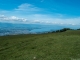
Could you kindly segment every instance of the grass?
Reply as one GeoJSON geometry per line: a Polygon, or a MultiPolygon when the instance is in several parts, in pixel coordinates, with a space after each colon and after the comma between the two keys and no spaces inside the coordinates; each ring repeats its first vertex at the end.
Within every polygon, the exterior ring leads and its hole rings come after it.
{"type": "Polygon", "coordinates": [[[33,58],[36,57],[36,58],[35,60],[80,60],[80,31],[78,30],[73,30],[75,31],[71,30],[67,30],[69,31],[58,33],[53,33],[41,34],[37,34],[23,35],[19,35],[5,36],[1,36],[0,39],[0,60],[34,60],[33,58]]]}

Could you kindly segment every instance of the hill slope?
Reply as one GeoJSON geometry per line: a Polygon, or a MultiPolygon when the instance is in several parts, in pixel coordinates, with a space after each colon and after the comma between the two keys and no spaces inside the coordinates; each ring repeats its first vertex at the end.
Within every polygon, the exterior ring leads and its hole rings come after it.
{"type": "Polygon", "coordinates": [[[4,36],[0,37],[0,60],[34,60],[33,57],[36,57],[36,60],[72,60],[77,59],[79,60],[80,58],[80,31],[65,31],[67,32],[57,33],[53,33],[43,34],[39,34],[23,35],[18,35],[8,36],[4,36]]]}

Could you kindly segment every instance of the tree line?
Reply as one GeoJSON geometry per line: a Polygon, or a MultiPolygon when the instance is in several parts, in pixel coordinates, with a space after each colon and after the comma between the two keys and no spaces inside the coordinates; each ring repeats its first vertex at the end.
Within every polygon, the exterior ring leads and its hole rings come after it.
{"type": "MultiPolygon", "coordinates": [[[[50,33],[60,32],[64,32],[68,30],[73,30],[75,29],[66,28],[64,28],[59,30],[53,31],[50,33]]],[[[75,30],[79,30],[80,30],[80,28],[78,29],[75,30]]]]}

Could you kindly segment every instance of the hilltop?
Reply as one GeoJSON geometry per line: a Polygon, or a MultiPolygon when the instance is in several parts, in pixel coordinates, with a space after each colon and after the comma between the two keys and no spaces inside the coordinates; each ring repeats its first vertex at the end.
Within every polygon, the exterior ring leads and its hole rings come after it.
{"type": "Polygon", "coordinates": [[[27,34],[23,35],[18,35],[2,36],[0,38],[0,60],[35,60],[32,58],[36,57],[36,60],[71,60],[80,59],[80,30],[68,30],[64,32],[53,33],[41,34],[31,34],[25,35],[27,34]]]}

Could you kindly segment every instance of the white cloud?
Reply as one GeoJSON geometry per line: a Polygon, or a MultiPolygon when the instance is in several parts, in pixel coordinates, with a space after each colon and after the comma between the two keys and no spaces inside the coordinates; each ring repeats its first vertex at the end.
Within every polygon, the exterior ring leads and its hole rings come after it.
{"type": "Polygon", "coordinates": [[[27,22],[27,19],[23,18],[19,18],[15,16],[7,17],[3,15],[0,15],[0,22],[5,22],[18,23],[22,23],[27,22]]]}
{"type": "Polygon", "coordinates": [[[80,21],[79,23],[80,19],[80,17],[77,18],[65,19],[58,18],[50,17],[47,15],[40,15],[42,14],[38,15],[40,14],[37,14],[33,15],[27,16],[27,20],[26,18],[22,18],[14,16],[6,17],[8,16],[0,15],[0,22],[6,22],[19,23],[36,23],[49,24],[53,24],[64,25],[68,24],[66,25],[80,25],[80,21]]]}
{"type": "Polygon", "coordinates": [[[14,10],[23,11],[39,11],[41,9],[39,8],[34,6],[34,5],[26,3],[23,4],[20,4],[22,5],[18,6],[19,7],[14,10]]]}
{"type": "Polygon", "coordinates": [[[18,20],[18,17],[15,16],[11,16],[10,19],[14,20],[18,20]]]}

